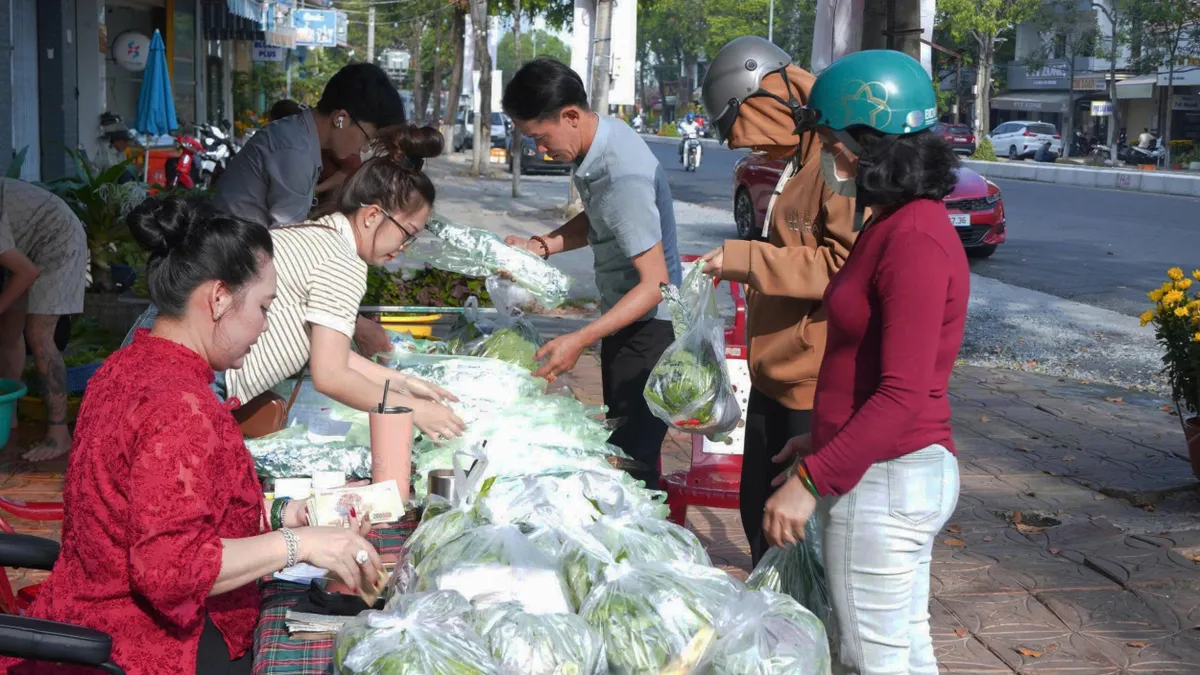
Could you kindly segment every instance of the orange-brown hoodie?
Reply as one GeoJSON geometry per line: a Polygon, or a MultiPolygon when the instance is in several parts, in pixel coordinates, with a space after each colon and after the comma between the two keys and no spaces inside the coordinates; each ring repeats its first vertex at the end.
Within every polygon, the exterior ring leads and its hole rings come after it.
{"type": "MultiPolygon", "coordinates": [[[[750,147],[776,157],[791,158],[767,215],[769,242],[729,240],[723,246],[723,278],[747,284],[749,364],[753,386],[790,409],[811,410],[816,382],[826,339],[826,319],[821,301],[828,282],[845,261],[857,234],[853,231],[854,200],[837,195],[828,188],[821,175],[819,158],[820,142],[814,132],[797,137],[791,115],[785,106],[770,97],[758,96],[743,102],[729,137],[730,148],[750,147]]],[[[786,72],[796,96],[805,104],[815,76],[797,67],[788,65],[786,72]]],[[[788,94],[782,76],[773,73],[762,80],[762,88],[788,100],[788,94]]]]}

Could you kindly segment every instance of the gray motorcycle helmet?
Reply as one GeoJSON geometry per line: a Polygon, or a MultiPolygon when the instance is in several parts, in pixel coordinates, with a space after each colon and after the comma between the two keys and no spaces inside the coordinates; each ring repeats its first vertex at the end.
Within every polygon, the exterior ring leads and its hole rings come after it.
{"type": "Polygon", "coordinates": [[[709,66],[702,87],[703,103],[717,132],[720,141],[726,141],[737,117],[739,107],[747,99],[760,93],[762,79],[770,74],[781,70],[791,63],[792,59],[785,51],[766,39],[756,36],[743,36],[730,41],[718,53],[709,66]]]}

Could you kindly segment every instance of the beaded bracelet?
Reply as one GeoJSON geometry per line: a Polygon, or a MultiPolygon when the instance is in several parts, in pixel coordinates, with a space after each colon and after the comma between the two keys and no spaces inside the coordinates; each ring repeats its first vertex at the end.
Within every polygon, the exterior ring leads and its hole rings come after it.
{"type": "Polygon", "coordinates": [[[814,497],[819,499],[820,496],[814,484],[803,460],[802,460],[796,464],[796,472],[805,487],[814,497]]]}
{"type": "Polygon", "coordinates": [[[272,504],[270,518],[270,525],[271,529],[276,530],[281,529],[284,525],[284,520],[283,515],[287,505],[291,500],[287,497],[281,497],[275,499],[272,504]]]}

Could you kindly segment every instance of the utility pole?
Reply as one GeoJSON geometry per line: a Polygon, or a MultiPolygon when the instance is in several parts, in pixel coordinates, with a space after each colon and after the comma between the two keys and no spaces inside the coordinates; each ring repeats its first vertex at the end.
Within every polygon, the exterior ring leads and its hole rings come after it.
{"type": "Polygon", "coordinates": [[[368,14],[367,43],[367,48],[366,61],[369,63],[374,63],[375,57],[375,32],[376,10],[373,4],[369,7],[368,14]]]}
{"type": "Polygon", "coordinates": [[[593,111],[602,116],[609,115],[608,94],[611,81],[611,38],[612,0],[596,0],[596,18],[592,68],[592,81],[591,90],[593,111]]]}
{"type": "Polygon", "coordinates": [[[774,4],[774,0],[770,0],[769,5],[768,35],[768,41],[773,43],[773,26],[774,4]]]}

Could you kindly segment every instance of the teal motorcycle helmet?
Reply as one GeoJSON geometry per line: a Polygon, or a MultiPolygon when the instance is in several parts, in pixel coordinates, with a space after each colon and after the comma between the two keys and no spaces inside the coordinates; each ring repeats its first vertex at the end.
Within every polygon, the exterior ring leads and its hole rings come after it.
{"type": "Polygon", "coordinates": [[[904,53],[891,50],[869,50],[850,54],[840,58],[819,74],[812,88],[803,117],[803,125],[809,129],[824,127],[845,141],[851,130],[865,128],[887,136],[901,136],[921,132],[934,126],[938,122],[937,103],[931,79],[919,62],[904,53]]]}

